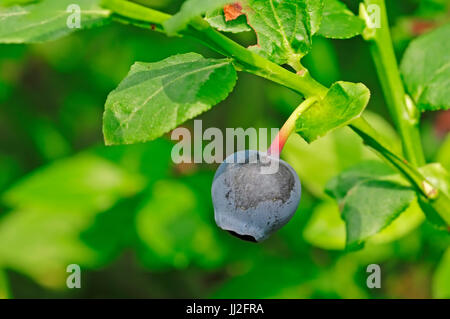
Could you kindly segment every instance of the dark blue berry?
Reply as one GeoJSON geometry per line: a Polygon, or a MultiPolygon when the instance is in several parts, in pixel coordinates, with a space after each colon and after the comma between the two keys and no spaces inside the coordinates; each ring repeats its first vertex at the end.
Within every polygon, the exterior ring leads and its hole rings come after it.
{"type": "Polygon", "coordinates": [[[212,187],[212,197],[215,214],[215,221],[219,227],[242,239],[257,242],[264,240],[287,223],[294,215],[299,203],[301,195],[301,187],[299,179],[295,171],[288,163],[275,157],[271,157],[261,152],[247,150],[232,154],[220,165],[215,175],[212,187]],[[267,173],[270,167],[278,168],[267,173]]]}

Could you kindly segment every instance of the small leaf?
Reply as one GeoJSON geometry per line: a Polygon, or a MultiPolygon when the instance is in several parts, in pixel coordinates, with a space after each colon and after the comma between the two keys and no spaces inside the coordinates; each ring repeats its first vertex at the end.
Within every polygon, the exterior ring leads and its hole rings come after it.
{"type": "Polygon", "coordinates": [[[258,44],[250,48],[262,56],[278,64],[294,64],[299,62],[301,58],[309,52],[311,46],[312,26],[310,18],[313,14],[313,1],[298,1],[288,0],[284,1],[276,0],[248,0],[243,3],[243,11],[247,16],[248,24],[255,30],[258,40],[258,44]]]}
{"type": "Polygon", "coordinates": [[[360,244],[369,237],[376,234],[388,225],[405,210],[407,209],[416,196],[414,190],[389,181],[373,180],[368,180],[358,184],[349,192],[345,198],[342,213],[342,217],[346,223],[347,235],[347,246],[353,247],[360,244]]]}
{"type": "Polygon", "coordinates": [[[207,12],[211,12],[217,9],[222,8],[226,5],[230,3],[235,2],[235,0],[210,0],[206,1],[202,0],[187,0],[182,4],[180,11],[171,18],[164,23],[164,28],[169,35],[175,35],[180,31],[186,28],[190,22],[196,18],[200,17],[207,12]]]}
{"type": "Polygon", "coordinates": [[[317,34],[328,38],[341,39],[347,39],[361,34],[364,29],[365,25],[364,21],[357,16],[356,16],[347,8],[345,4],[337,0],[324,0],[324,5],[322,22],[319,30],[317,34]]]}
{"type": "MultiPolygon", "coordinates": [[[[405,210],[409,207],[412,202],[416,197],[416,192],[412,189],[403,185],[407,184],[400,176],[396,175],[394,170],[389,166],[382,162],[370,161],[365,161],[343,172],[328,183],[326,187],[326,192],[338,201],[343,218],[346,224],[347,234],[347,246],[356,247],[361,244],[367,239],[384,229],[405,210]]],[[[395,228],[392,232],[396,233],[395,228]]]]}
{"type": "Polygon", "coordinates": [[[214,105],[225,99],[235,86],[237,77],[236,72],[229,59],[206,59],[197,54],[189,53],[190,54],[177,55],[156,63],[135,63],[127,76],[114,91],[110,93],[106,102],[103,124],[103,128],[106,144],[128,144],[153,140],[175,128],[182,123],[208,110],[214,105]]]}
{"type": "MultiPolygon", "coordinates": [[[[353,206],[365,210],[359,214],[365,216],[358,218],[350,219],[345,222],[341,219],[341,215],[338,208],[338,205],[326,202],[316,207],[303,233],[306,240],[310,243],[323,249],[345,249],[346,228],[348,233],[355,232],[355,228],[362,227],[368,223],[371,226],[376,226],[378,230],[355,243],[349,244],[353,248],[367,239],[372,243],[387,243],[398,239],[404,236],[417,227],[423,222],[424,216],[416,200],[413,200],[401,215],[392,222],[388,221],[383,226],[377,225],[377,222],[367,221],[369,217],[375,219],[379,216],[382,222],[385,217],[376,213],[369,215],[365,205],[353,206]]],[[[343,211],[348,211],[347,205],[351,205],[355,202],[348,203],[347,201],[353,192],[358,192],[358,187],[363,183],[385,179],[385,181],[398,179],[402,179],[398,176],[391,176],[395,172],[391,167],[384,163],[371,160],[362,162],[346,170],[329,182],[326,189],[327,193],[338,200],[339,206],[343,211]]],[[[373,196],[371,193],[366,196],[373,196]]],[[[383,212],[388,212],[388,210],[383,210],[383,212]]],[[[374,209],[376,212],[379,207],[374,209]]]]}
{"type": "Polygon", "coordinates": [[[299,117],[296,123],[296,132],[300,135],[309,143],[335,129],[346,125],[354,119],[359,117],[365,109],[370,97],[370,92],[367,87],[360,83],[356,84],[347,82],[336,82],[329,90],[327,94],[323,100],[313,105],[299,117]]]}
{"type": "Polygon", "coordinates": [[[450,31],[450,23],[423,35],[412,41],[405,53],[401,65],[401,70],[408,92],[416,103],[418,108],[422,111],[433,110],[446,110],[450,108],[450,45],[448,38],[450,31]]]}
{"type": "MultiPolygon", "coordinates": [[[[314,210],[310,219],[304,230],[303,235],[306,241],[313,245],[322,249],[333,250],[341,250],[345,249],[346,237],[346,224],[341,218],[341,214],[336,203],[325,201],[317,206],[314,210]]],[[[409,207],[397,218],[385,228],[376,234],[367,239],[367,243],[380,244],[386,244],[397,240],[403,237],[419,226],[424,220],[424,215],[417,202],[413,201],[409,207]]]]}
{"type": "Polygon", "coordinates": [[[213,27],[220,31],[227,32],[237,33],[250,31],[252,30],[247,23],[245,15],[242,15],[233,20],[226,21],[225,15],[223,9],[218,9],[211,12],[207,13],[205,18],[209,23],[213,27]]]}
{"type": "Polygon", "coordinates": [[[425,219],[425,216],[416,199],[411,204],[399,217],[394,220],[385,228],[375,235],[368,239],[368,242],[378,244],[385,244],[399,239],[405,236],[422,224],[425,219]]]}
{"type": "Polygon", "coordinates": [[[356,184],[384,176],[392,175],[396,173],[391,167],[382,162],[374,161],[364,161],[342,172],[341,174],[330,180],[326,187],[326,193],[337,200],[341,204],[349,192],[356,184]]]}
{"type": "Polygon", "coordinates": [[[105,24],[109,19],[110,11],[101,8],[98,4],[99,1],[85,0],[79,0],[75,2],[72,0],[47,0],[34,4],[34,3],[24,6],[15,6],[4,8],[0,7],[0,43],[29,43],[49,41],[59,38],[80,29],[76,27],[70,29],[68,25],[75,11],[68,10],[70,5],[74,4],[80,7],[80,28],[88,28],[105,24]]]}
{"type": "MultiPolygon", "coordinates": [[[[423,219],[423,215],[417,204],[417,200],[430,221],[442,225],[446,224],[429,204],[423,200],[422,196],[418,196],[414,190],[408,186],[409,182],[403,177],[397,174],[392,174],[393,170],[384,163],[371,161],[361,163],[343,172],[328,183],[325,191],[331,196],[338,200],[347,228],[347,245],[356,246],[373,235],[378,234],[370,239],[376,242],[386,242],[403,235],[421,223],[423,219]],[[394,220],[409,206],[408,213],[408,223],[400,223],[401,218],[394,220]]],[[[422,174],[436,187],[442,192],[441,196],[447,196],[450,189],[450,177],[440,164],[433,163],[419,169],[422,174]]]]}

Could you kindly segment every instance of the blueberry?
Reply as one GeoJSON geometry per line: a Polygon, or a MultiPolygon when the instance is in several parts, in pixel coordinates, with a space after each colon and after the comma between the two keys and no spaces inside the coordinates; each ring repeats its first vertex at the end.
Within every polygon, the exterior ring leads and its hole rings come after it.
{"type": "Polygon", "coordinates": [[[219,227],[242,239],[255,242],[263,241],[276,231],[288,223],[295,213],[301,197],[301,186],[298,176],[292,167],[284,161],[260,152],[248,150],[232,154],[220,165],[216,172],[212,186],[212,197],[215,214],[215,221],[219,227]],[[268,166],[276,164],[277,169],[268,174],[268,166]]]}

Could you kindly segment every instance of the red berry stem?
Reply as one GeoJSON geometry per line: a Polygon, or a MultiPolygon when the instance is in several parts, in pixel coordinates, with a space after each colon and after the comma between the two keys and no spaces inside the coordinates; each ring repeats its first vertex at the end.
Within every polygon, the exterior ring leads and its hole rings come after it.
{"type": "Polygon", "coordinates": [[[311,97],[302,102],[294,111],[285,123],[273,141],[267,152],[268,155],[272,156],[279,157],[282,150],[287,140],[291,134],[295,131],[297,119],[311,106],[318,101],[318,97],[311,97]]]}

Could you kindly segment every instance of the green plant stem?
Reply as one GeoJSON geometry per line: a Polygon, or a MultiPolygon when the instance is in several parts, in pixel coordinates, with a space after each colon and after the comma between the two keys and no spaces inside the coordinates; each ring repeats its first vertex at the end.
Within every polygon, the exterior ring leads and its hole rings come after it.
{"type": "MultiPolygon", "coordinates": [[[[237,67],[244,71],[260,76],[299,92],[307,98],[314,96],[324,97],[328,89],[311,77],[310,73],[306,71],[299,75],[289,71],[270,61],[252,52],[210,27],[208,23],[202,19],[197,19],[188,30],[182,32],[182,34],[193,37],[201,41],[212,49],[224,55],[234,59],[237,67]]],[[[102,5],[117,14],[130,19],[128,23],[133,23],[138,26],[139,21],[144,21],[157,26],[161,25],[172,16],[138,4],[123,0],[103,0],[102,5]]]]}
{"type": "Polygon", "coordinates": [[[277,83],[301,93],[307,98],[316,96],[317,97],[323,98],[328,90],[327,88],[312,78],[309,72],[305,71],[302,75],[297,75],[262,57],[248,50],[210,27],[202,30],[207,40],[218,46],[223,50],[223,54],[234,59],[244,71],[263,77],[277,83]]]}
{"type": "Polygon", "coordinates": [[[151,8],[145,7],[139,4],[132,2],[124,0],[102,0],[101,5],[106,8],[117,14],[127,18],[142,22],[143,21],[153,24],[157,25],[161,25],[172,16],[162,12],[151,8]]]}
{"type": "MultiPolygon", "coordinates": [[[[386,9],[385,0],[365,0],[366,5],[376,5],[380,10],[380,28],[372,28],[369,24],[364,34],[364,38],[370,43],[370,49],[382,87],[390,113],[398,130],[401,137],[404,152],[407,159],[416,166],[421,166],[425,164],[425,160],[421,143],[421,138],[418,126],[419,118],[419,111],[407,107],[406,96],[404,87],[401,78],[391,38],[386,9]]],[[[367,14],[363,14],[366,21],[370,19],[367,14]]]]}
{"type": "MultiPolygon", "coordinates": [[[[270,61],[252,52],[210,27],[207,22],[200,18],[191,23],[190,27],[181,34],[193,37],[201,41],[217,52],[233,59],[239,69],[265,78],[289,88],[303,95],[307,98],[323,98],[329,89],[313,79],[307,71],[297,74],[293,73],[270,61]]],[[[411,156],[413,165],[410,164],[384,146],[378,134],[364,119],[360,118],[352,122],[350,126],[364,141],[367,145],[374,149],[380,157],[390,162],[415,186],[420,193],[432,203],[435,202],[440,204],[434,207],[450,225],[450,211],[440,212],[448,202],[450,208],[450,200],[434,188],[420,173],[416,168],[423,160],[419,158],[420,153],[418,147],[411,144],[414,140],[417,144],[418,139],[409,139],[414,135],[408,135],[402,130],[402,136],[407,155],[411,156]]],[[[129,23],[142,27],[142,21],[161,27],[171,16],[143,6],[123,0],[104,0],[103,5],[119,15],[129,23]]],[[[388,80],[394,83],[394,88],[399,85],[403,92],[401,102],[395,93],[395,98],[391,98],[391,85],[387,89],[390,100],[394,100],[393,109],[404,115],[405,109],[399,109],[404,101],[404,90],[402,85],[396,82],[394,78],[382,71],[383,76],[386,76],[388,80]]],[[[393,64],[398,72],[395,56],[388,56],[387,60],[384,56],[381,60],[383,70],[387,70],[385,63],[388,62],[387,66],[393,64]]],[[[396,116],[403,130],[407,129],[406,120],[396,116]]]]}
{"type": "Polygon", "coordinates": [[[433,187],[429,184],[419,171],[413,166],[390,150],[383,141],[383,138],[378,133],[365,119],[361,117],[351,122],[350,127],[353,130],[363,139],[364,143],[373,149],[397,168],[424,196],[428,197],[432,192],[433,187]]]}
{"type": "Polygon", "coordinates": [[[383,139],[374,128],[362,117],[353,121],[349,126],[353,130],[361,137],[366,145],[370,147],[382,158],[386,160],[397,168],[397,169],[416,189],[422,197],[445,221],[450,226],[450,198],[443,192],[430,183],[418,170],[415,166],[412,165],[390,150],[383,141],[383,139]]]}
{"type": "Polygon", "coordinates": [[[267,153],[278,158],[287,140],[291,134],[295,131],[297,119],[308,109],[315,103],[318,101],[317,97],[311,97],[302,102],[292,113],[279,132],[273,141],[267,152],[267,153]]]}

